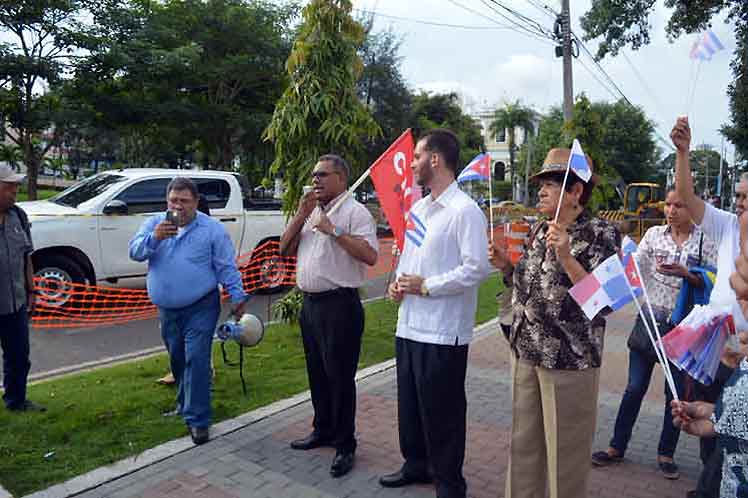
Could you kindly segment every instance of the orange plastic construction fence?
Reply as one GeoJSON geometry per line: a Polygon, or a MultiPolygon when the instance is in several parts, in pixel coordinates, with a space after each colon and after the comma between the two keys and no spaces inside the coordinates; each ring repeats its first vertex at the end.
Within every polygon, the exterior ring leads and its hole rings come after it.
{"type": "MultiPolygon", "coordinates": [[[[32,327],[42,329],[90,328],[115,325],[157,316],[157,309],[151,302],[145,289],[131,289],[96,285],[68,284],[61,287],[58,281],[35,278],[35,286],[37,293],[36,309],[31,321],[32,327]]],[[[242,278],[243,285],[246,292],[286,288],[296,285],[296,257],[280,257],[278,242],[271,240],[256,248],[253,252],[240,255],[237,262],[242,278]]],[[[393,238],[384,238],[379,240],[379,256],[377,264],[368,268],[367,275],[369,279],[375,278],[391,272],[396,262],[392,254],[393,238]]],[[[224,291],[223,299],[228,297],[224,291]]]]}
{"type": "MultiPolygon", "coordinates": [[[[40,278],[35,278],[35,289],[37,294],[36,309],[31,322],[34,328],[86,328],[126,323],[131,321],[155,317],[157,313],[156,307],[151,302],[145,289],[131,289],[70,283],[60,286],[58,281],[50,281],[40,278]]],[[[282,257],[279,252],[279,242],[271,240],[258,247],[251,253],[240,255],[237,261],[245,291],[254,292],[261,289],[278,288],[295,285],[296,265],[296,257],[282,257]]]]}
{"type": "Polygon", "coordinates": [[[500,224],[494,227],[494,239],[500,243],[505,248],[512,263],[516,265],[521,258],[523,253],[525,243],[529,235],[531,227],[526,221],[518,222],[517,221],[500,224]]]}

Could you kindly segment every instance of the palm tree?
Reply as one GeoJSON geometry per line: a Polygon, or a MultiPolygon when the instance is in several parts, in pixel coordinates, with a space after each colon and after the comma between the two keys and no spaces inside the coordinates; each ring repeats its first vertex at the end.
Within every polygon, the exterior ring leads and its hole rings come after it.
{"type": "Polygon", "coordinates": [[[20,171],[20,163],[23,162],[23,154],[21,148],[15,145],[7,144],[0,144],[0,162],[4,162],[6,163],[19,173],[20,171]]]}
{"type": "Polygon", "coordinates": [[[519,128],[524,130],[526,134],[532,132],[534,128],[536,114],[534,110],[521,104],[518,99],[513,102],[508,102],[503,107],[496,110],[493,117],[493,120],[489,126],[489,131],[492,136],[497,136],[501,133],[507,130],[507,139],[509,151],[510,181],[512,185],[512,195],[514,198],[515,166],[515,158],[517,150],[515,135],[515,130],[519,128]]]}

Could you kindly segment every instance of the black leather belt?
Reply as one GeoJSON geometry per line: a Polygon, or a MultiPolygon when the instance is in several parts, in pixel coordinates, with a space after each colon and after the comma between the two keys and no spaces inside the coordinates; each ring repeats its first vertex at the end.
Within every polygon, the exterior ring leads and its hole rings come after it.
{"type": "Polygon", "coordinates": [[[339,295],[344,295],[358,292],[355,288],[340,287],[334,289],[318,292],[308,292],[302,291],[303,296],[306,298],[315,299],[319,299],[339,295]]]}

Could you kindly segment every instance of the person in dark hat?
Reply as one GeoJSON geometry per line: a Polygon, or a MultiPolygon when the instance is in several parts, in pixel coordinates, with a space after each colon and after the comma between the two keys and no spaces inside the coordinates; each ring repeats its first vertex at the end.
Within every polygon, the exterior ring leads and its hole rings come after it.
{"type": "MultiPolygon", "coordinates": [[[[521,259],[516,266],[512,265],[504,249],[496,242],[490,250],[491,262],[502,271],[505,284],[512,289],[513,320],[509,337],[512,354],[512,425],[505,498],[544,497],[547,488],[550,498],[576,498],[585,496],[590,467],[589,458],[595,431],[599,375],[601,363],[605,320],[599,315],[590,321],[567,291],[620,248],[621,236],[615,226],[604,220],[593,217],[585,207],[597,182],[595,175],[587,184],[571,170],[564,186],[564,178],[570,153],[570,149],[552,149],[547,155],[541,171],[531,178],[539,185],[538,210],[546,219],[537,222],[532,228],[521,259]],[[559,201],[561,205],[557,222],[549,221],[554,219],[559,201]]],[[[587,158],[591,170],[593,163],[587,158]]]]}

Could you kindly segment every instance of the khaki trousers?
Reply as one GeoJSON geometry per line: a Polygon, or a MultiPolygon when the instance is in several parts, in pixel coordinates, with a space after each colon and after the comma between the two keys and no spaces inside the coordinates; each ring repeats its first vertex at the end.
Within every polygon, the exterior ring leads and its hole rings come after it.
{"type": "Polygon", "coordinates": [[[582,370],[556,370],[539,367],[520,359],[513,358],[511,371],[512,379],[512,431],[506,482],[505,498],[545,498],[547,489],[549,498],[585,498],[591,464],[590,459],[596,423],[599,377],[599,367],[582,370]]]}

